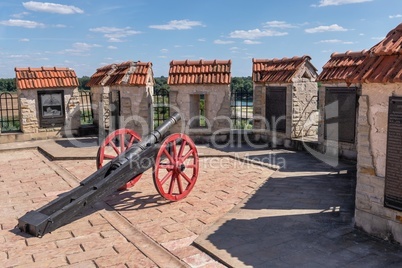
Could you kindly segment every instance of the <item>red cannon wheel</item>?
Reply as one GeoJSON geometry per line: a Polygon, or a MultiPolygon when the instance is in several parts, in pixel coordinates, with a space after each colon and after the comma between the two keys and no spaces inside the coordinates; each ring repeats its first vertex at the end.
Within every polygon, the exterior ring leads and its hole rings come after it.
{"type": "MultiPolygon", "coordinates": [[[[122,128],[124,129],[119,129],[114,131],[107,136],[101,145],[98,150],[96,162],[97,168],[99,169],[105,164],[109,161],[113,159],[125,151],[135,143],[141,140],[141,138],[135,131],[128,129],[122,128]]],[[[128,181],[126,184],[119,188],[119,190],[125,190],[133,186],[140,179],[142,174],[141,174],[128,181]]]]}
{"type": "Polygon", "coordinates": [[[155,186],[160,195],[169,200],[176,201],[183,199],[188,195],[194,186],[198,177],[199,165],[199,160],[196,147],[193,141],[185,134],[176,133],[169,136],[164,140],[156,157],[153,174],[153,178],[155,186]]]}

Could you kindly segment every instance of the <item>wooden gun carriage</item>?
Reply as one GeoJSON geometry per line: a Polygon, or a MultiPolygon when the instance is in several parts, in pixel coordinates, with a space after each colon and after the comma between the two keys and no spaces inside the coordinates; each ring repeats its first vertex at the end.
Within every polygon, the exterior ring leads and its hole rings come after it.
{"type": "Polygon", "coordinates": [[[158,193],[165,198],[172,201],[177,201],[186,197],[193,188],[197,180],[199,167],[198,154],[195,144],[187,135],[180,133],[172,134],[163,139],[169,129],[181,119],[180,113],[175,113],[160,126],[142,139],[138,134],[129,129],[119,129],[109,134],[98,149],[97,160],[97,171],[82,181],[79,186],[61,195],[51,202],[36,210],[28,212],[18,220],[18,228],[22,231],[40,237],[69,222],[73,217],[88,207],[119,189],[124,190],[133,186],[141,177],[142,173],[153,167],[153,180],[158,193]]]}

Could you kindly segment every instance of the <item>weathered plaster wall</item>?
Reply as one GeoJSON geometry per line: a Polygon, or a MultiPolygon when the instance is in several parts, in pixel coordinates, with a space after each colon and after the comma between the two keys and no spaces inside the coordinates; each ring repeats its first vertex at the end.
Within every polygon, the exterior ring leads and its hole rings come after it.
{"type": "Polygon", "coordinates": [[[389,239],[393,239],[402,244],[402,213],[395,210],[384,207],[385,172],[387,135],[388,109],[389,97],[393,95],[398,96],[402,96],[402,84],[363,84],[362,89],[362,95],[359,99],[359,108],[357,125],[358,129],[357,148],[358,153],[357,162],[357,170],[356,203],[355,220],[357,226],[374,235],[389,239]]]}
{"type": "Polygon", "coordinates": [[[152,120],[152,116],[153,90],[151,87],[141,86],[113,86],[111,90],[120,90],[121,105],[120,103],[121,108],[120,113],[121,115],[119,119],[120,128],[127,128],[131,129],[135,131],[141,136],[148,134],[153,128],[152,120]]]}
{"type": "Polygon", "coordinates": [[[171,113],[176,111],[181,113],[182,117],[181,123],[175,125],[170,132],[183,132],[183,131],[192,136],[207,136],[204,141],[208,141],[208,136],[210,136],[214,133],[227,134],[230,130],[231,117],[230,96],[230,85],[170,85],[170,97],[171,113]],[[190,95],[196,95],[199,94],[205,94],[205,115],[208,127],[202,128],[190,128],[189,124],[191,112],[191,100],[190,95]]]}

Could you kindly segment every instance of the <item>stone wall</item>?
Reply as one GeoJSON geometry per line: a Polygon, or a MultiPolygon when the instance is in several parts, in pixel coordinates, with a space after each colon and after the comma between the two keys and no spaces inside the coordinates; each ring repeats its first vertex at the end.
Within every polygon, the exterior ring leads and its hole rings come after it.
{"type": "Polygon", "coordinates": [[[91,94],[91,98],[93,114],[93,121],[95,125],[99,127],[101,132],[106,129],[107,130],[109,129],[110,119],[110,108],[109,91],[110,93],[109,87],[94,86],[90,88],[91,94]]]}
{"type": "MultiPolygon", "coordinates": [[[[336,141],[329,141],[325,140],[325,105],[326,107],[325,98],[326,87],[335,87],[346,88],[349,86],[345,83],[333,83],[331,84],[322,84],[319,88],[319,104],[318,123],[318,127],[317,131],[318,135],[319,150],[324,153],[326,153],[335,157],[339,157],[355,161],[357,158],[356,139],[357,141],[357,129],[356,127],[355,142],[353,143],[344,142],[336,141]]],[[[360,85],[353,84],[348,87],[354,87],[359,88],[357,92],[358,96],[361,94],[360,90],[360,85]]]]}
{"type": "Polygon", "coordinates": [[[18,95],[20,112],[21,130],[24,133],[37,133],[39,129],[39,114],[37,109],[38,95],[37,90],[18,90],[18,95]]]}
{"type": "Polygon", "coordinates": [[[64,88],[65,119],[65,123],[64,127],[44,128],[40,128],[38,100],[38,91],[55,90],[60,90],[60,88],[53,88],[49,89],[29,90],[18,90],[19,106],[20,111],[21,131],[25,134],[30,134],[44,132],[54,132],[53,136],[77,135],[80,124],[79,95],[78,88],[64,88]]]}
{"type": "Polygon", "coordinates": [[[307,79],[300,79],[293,84],[292,91],[292,126],[291,137],[296,138],[308,136],[316,136],[318,131],[318,108],[317,103],[318,99],[317,97],[318,91],[317,82],[311,82],[307,79]]]}
{"type": "Polygon", "coordinates": [[[357,143],[357,171],[356,203],[355,218],[356,226],[361,228],[371,234],[387,239],[395,240],[402,244],[402,212],[384,207],[385,172],[387,139],[387,129],[389,98],[391,95],[402,96],[402,84],[398,83],[396,84],[363,84],[362,89],[362,95],[359,99],[359,105],[357,126],[358,130],[357,143]]]}
{"type": "Polygon", "coordinates": [[[281,145],[290,146],[291,139],[306,136],[317,135],[318,128],[317,97],[317,83],[304,78],[301,78],[290,84],[266,84],[268,85],[254,84],[253,99],[254,100],[253,107],[253,134],[256,141],[270,142],[274,145],[281,145]],[[274,133],[271,129],[267,129],[267,122],[265,117],[266,113],[266,91],[267,86],[272,87],[286,87],[286,132],[278,132],[274,133]]]}
{"type": "Polygon", "coordinates": [[[195,140],[210,141],[212,134],[214,139],[226,139],[226,135],[230,132],[231,121],[230,90],[230,85],[170,85],[170,97],[171,113],[180,112],[182,116],[182,120],[171,129],[171,132],[184,132],[192,136],[195,140]],[[190,127],[189,124],[190,120],[194,120],[191,117],[191,106],[198,105],[191,102],[191,95],[205,95],[205,114],[207,125],[207,127],[190,127]]]}
{"type": "Polygon", "coordinates": [[[133,130],[141,136],[148,134],[153,128],[153,109],[152,105],[153,101],[153,87],[137,86],[113,86],[110,90],[116,90],[120,91],[120,102],[121,111],[120,109],[119,128],[128,128],[133,130]]]}

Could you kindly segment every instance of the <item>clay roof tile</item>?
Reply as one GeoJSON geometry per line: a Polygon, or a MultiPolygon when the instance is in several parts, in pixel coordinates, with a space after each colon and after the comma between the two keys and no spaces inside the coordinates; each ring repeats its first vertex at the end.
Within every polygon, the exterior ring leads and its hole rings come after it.
{"type": "Polygon", "coordinates": [[[168,82],[169,85],[187,84],[230,84],[231,76],[231,60],[218,60],[184,60],[180,61],[176,60],[172,60],[170,63],[168,82]]]}
{"type": "Polygon", "coordinates": [[[17,87],[22,90],[29,89],[42,89],[58,87],[78,87],[79,83],[76,75],[74,70],[68,68],[54,67],[45,67],[35,68],[27,67],[21,68],[16,66],[15,69],[17,87]],[[58,83],[56,84],[51,80],[58,79],[58,83]]]}

